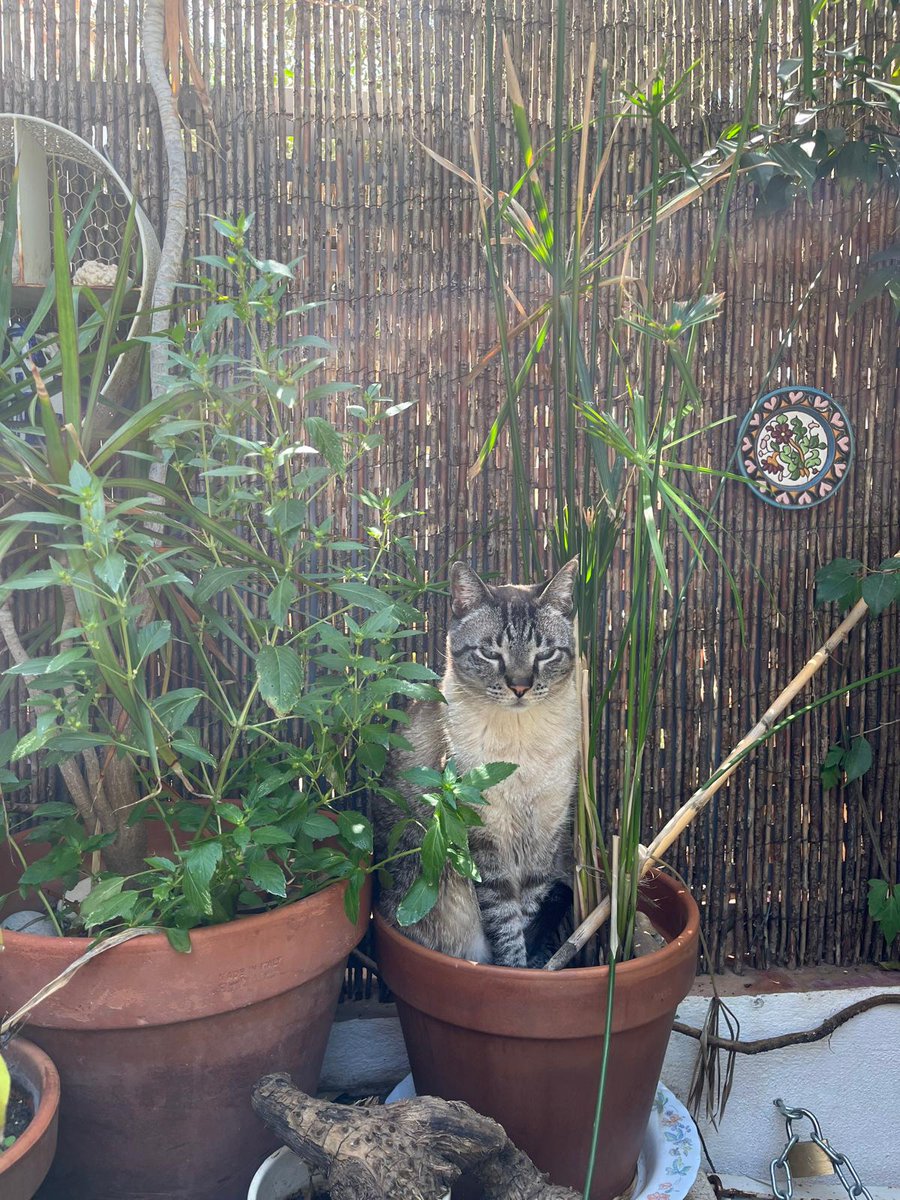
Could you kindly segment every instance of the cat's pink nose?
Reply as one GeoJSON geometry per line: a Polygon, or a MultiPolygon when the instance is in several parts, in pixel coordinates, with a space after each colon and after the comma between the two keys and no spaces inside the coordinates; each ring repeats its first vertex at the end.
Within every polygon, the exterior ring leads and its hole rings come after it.
{"type": "Polygon", "coordinates": [[[531,684],[517,685],[509,684],[510,689],[518,698],[522,698],[527,692],[531,690],[531,684]]]}

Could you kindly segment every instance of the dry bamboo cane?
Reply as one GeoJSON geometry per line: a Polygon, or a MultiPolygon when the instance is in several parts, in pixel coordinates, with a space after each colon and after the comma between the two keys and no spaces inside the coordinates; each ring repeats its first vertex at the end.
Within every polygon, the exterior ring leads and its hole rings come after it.
{"type": "MultiPolygon", "coordinates": [[[[828,660],[830,656],[868,612],[868,604],[861,598],[827,640],[779,695],[748,734],[738,743],[706,784],[693,794],[656,836],[642,856],[640,871],[642,877],[657,863],[712,799],[739,766],[747,750],[768,733],[790,704],[828,660]]],[[[610,899],[608,895],[584,920],[547,963],[544,969],[554,971],[565,967],[606,921],[610,915],[610,899]]],[[[900,557],[900,549],[893,556],[900,557]]]]}

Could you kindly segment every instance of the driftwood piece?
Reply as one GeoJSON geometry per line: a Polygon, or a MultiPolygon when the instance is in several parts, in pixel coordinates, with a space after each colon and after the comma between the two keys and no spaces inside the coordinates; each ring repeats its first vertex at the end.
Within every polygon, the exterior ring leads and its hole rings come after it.
{"type": "Polygon", "coordinates": [[[528,1157],[514,1146],[500,1125],[461,1102],[422,1097],[374,1108],[350,1107],[316,1099],[295,1088],[287,1074],[271,1074],[260,1079],[252,1090],[252,1107],[274,1133],[314,1170],[325,1176],[331,1200],[440,1200],[464,1171],[479,1179],[485,1200],[581,1200],[575,1191],[549,1183],[528,1157]]]}

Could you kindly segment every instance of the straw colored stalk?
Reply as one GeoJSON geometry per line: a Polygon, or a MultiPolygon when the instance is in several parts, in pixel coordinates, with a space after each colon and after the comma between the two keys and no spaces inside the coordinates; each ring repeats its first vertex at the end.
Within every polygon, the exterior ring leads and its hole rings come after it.
{"type": "MultiPolygon", "coordinates": [[[[795,698],[828,661],[831,655],[868,613],[869,607],[865,600],[861,599],[801,670],[782,691],[756,724],[734,748],[708,782],[691,796],[660,831],[642,856],[640,872],[643,877],[665,854],[710,802],[735,771],[750,750],[767,737],[779,719],[795,698]]],[[[565,966],[586,944],[609,918],[611,910],[610,898],[606,897],[576,929],[546,965],[545,970],[558,970],[565,966]]],[[[898,550],[893,557],[900,557],[898,550]]]]}

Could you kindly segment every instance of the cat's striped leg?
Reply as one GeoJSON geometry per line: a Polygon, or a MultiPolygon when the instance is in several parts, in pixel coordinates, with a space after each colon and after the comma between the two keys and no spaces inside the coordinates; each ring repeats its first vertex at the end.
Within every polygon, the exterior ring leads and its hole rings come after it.
{"type": "Polygon", "coordinates": [[[481,865],[483,879],[476,887],[484,932],[492,951],[492,960],[495,965],[524,968],[527,964],[525,937],[526,922],[516,888],[508,876],[498,875],[492,878],[481,865]]]}

